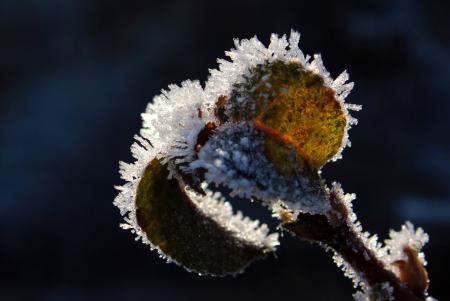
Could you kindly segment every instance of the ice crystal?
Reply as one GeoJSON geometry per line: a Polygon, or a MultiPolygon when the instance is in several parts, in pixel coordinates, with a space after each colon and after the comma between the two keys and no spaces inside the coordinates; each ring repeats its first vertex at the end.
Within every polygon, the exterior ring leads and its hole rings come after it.
{"type": "Polygon", "coordinates": [[[368,288],[361,292],[361,291],[358,292],[353,295],[355,301],[391,301],[395,300],[393,296],[393,288],[387,282],[383,282],[383,283],[377,285],[373,287],[368,288]]]}
{"type": "Polygon", "coordinates": [[[364,288],[367,287],[366,280],[364,274],[357,271],[339,254],[337,252],[333,252],[333,259],[337,267],[340,267],[344,273],[345,274],[343,275],[352,280],[354,289],[355,288],[360,287],[364,288]]]}
{"type": "Polygon", "coordinates": [[[259,221],[253,221],[245,217],[241,213],[233,214],[230,204],[216,199],[219,195],[208,193],[203,196],[192,190],[179,177],[168,179],[169,171],[158,159],[153,159],[146,169],[137,186],[133,200],[127,199],[126,195],[120,194],[124,199],[116,199],[117,204],[126,204],[132,208],[126,219],[127,223],[121,227],[135,231],[138,236],[153,249],[157,249],[161,256],[172,262],[182,265],[188,270],[202,274],[217,275],[235,274],[241,272],[249,263],[274,251],[277,244],[277,234],[268,234],[269,230],[266,225],[259,225],[259,221]]]}
{"type": "Polygon", "coordinates": [[[221,225],[234,236],[245,241],[250,242],[254,245],[271,251],[275,251],[275,247],[279,245],[278,237],[278,233],[269,234],[269,229],[266,224],[262,224],[257,220],[253,220],[244,216],[242,212],[233,213],[232,205],[228,202],[225,199],[218,191],[214,192],[208,189],[206,183],[202,183],[202,187],[206,192],[206,196],[202,196],[192,190],[187,190],[187,192],[193,202],[197,207],[201,211],[207,216],[211,218],[221,225]]]}
{"type": "Polygon", "coordinates": [[[180,164],[191,161],[194,157],[195,153],[194,149],[198,134],[204,128],[207,123],[215,120],[211,110],[212,104],[207,102],[205,94],[203,89],[198,81],[184,81],[181,86],[173,85],[169,85],[169,90],[162,90],[162,94],[155,97],[152,103],[148,104],[146,111],[142,114],[143,124],[141,131],[141,136],[150,141],[156,153],[157,158],[161,158],[165,160],[174,159],[174,164],[180,164]]]}
{"type": "Polygon", "coordinates": [[[429,240],[429,236],[420,227],[415,230],[414,225],[408,221],[402,226],[400,231],[390,230],[389,234],[390,238],[385,241],[385,247],[386,255],[384,258],[386,262],[391,263],[400,260],[408,260],[407,256],[404,251],[405,247],[410,247],[414,249],[419,252],[418,257],[422,264],[426,265],[427,263],[425,259],[424,253],[420,251],[423,247],[429,240]]]}

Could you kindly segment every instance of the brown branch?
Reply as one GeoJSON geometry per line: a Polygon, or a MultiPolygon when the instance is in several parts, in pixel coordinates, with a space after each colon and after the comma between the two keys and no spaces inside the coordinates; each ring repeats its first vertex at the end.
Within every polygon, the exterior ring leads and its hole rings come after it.
{"type": "Polygon", "coordinates": [[[318,243],[325,247],[331,248],[338,254],[358,273],[363,276],[365,280],[372,288],[387,282],[393,289],[393,296],[396,301],[425,301],[425,292],[414,292],[391,271],[387,269],[381,261],[377,257],[372,250],[365,245],[360,236],[347,222],[348,211],[336,195],[329,195],[330,200],[333,205],[335,212],[341,214],[341,218],[332,222],[326,217],[322,215],[314,215],[301,213],[295,222],[290,223],[286,223],[282,226],[302,240],[318,243]]]}

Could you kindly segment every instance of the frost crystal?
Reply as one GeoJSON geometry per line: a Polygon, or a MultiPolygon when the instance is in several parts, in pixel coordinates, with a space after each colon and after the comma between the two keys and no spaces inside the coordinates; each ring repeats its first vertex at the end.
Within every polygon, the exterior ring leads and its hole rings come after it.
{"type": "Polygon", "coordinates": [[[269,234],[269,229],[266,224],[262,224],[257,220],[252,220],[244,216],[240,210],[234,215],[231,204],[222,197],[220,192],[213,192],[207,189],[207,184],[202,182],[202,187],[206,192],[206,197],[200,195],[194,191],[188,189],[187,192],[194,204],[196,204],[198,209],[202,211],[207,216],[213,219],[236,237],[245,241],[249,242],[258,247],[274,251],[275,247],[279,245],[278,237],[278,233],[269,234]]]}
{"type": "Polygon", "coordinates": [[[362,287],[364,288],[367,287],[366,282],[364,275],[364,274],[360,273],[354,269],[353,268],[342,256],[335,252],[334,251],[333,258],[333,259],[337,267],[340,267],[344,273],[344,276],[351,279],[353,283],[353,288],[362,287]]]}
{"type": "MultiPolygon", "coordinates": [[[[407,256],[404,251],[404,247],[410,247],[419,252],[423,247],[429,240],[429,236],[420,227],[415,230],[413,224],[408,221],[402,226],[400,231],[391,230],[389,239],[385,240],[385,253],[384,260],[388,263],[392,263],[399,260],[408,260],[407,256]]],[[[427,264],[423,252],[418,253],[418,257],[422,264],[425,265],[427,264]]]]}
{"type": "Polygon", "coordinates": [[[192,161],[195,153],[194,149],[198,134],[203,129],[207,122],[214,121],[215,119],[211,112],[211,104],[206,101],[205,95],[203,89],[198,81],[184,81],[180,87],[176,85],[170,85],[168,90],[163,90],[161,95],[155,97],[152,103],[148,104],[146,112],[142,114],[143,122],[143,127],[141,130],[141,136],[150,141],[155,150],[158,158],[169,159],[174,159],[174,164],[179,164],[192,161]]]}
{"type": "Polygon", "coordinates": [[[368,288],[363,291],[364,292],[358,292],[353,295],[355,301],[392,301],[396,299],[393,296],[393,288],[386,282],[384,282],[374,287],[368,288]]]}

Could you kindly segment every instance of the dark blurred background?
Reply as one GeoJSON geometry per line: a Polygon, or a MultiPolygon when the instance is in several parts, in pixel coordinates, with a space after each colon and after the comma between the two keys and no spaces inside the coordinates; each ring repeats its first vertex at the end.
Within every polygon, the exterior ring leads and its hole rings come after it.
{"type": "MultiPolygon", "coordinates": [[[[256,34],[266,44],[271,32],[288,33],[292,27],[302,33],[301,47],[307,54],[322,53],[326,66],[334,77],[346,68],[356,86],[347,101],[363,105],[363,111],[353,114],[361,121],[351,132],[352,147],[344,151],[344,159],[324,168],[326,180],[342,182],[345,191],[358,193],[355,209],[366,229],[386,238],[389,228],[398,229],[405,219],[421,226],[430,234],[431,242],[425,247],[431,279],[430,293],[440,300],[449,300],[448,275],[450,268],[450,136],[450,2],[393,0],[351,1],[200,1],[40,0],[32,1],[0,0],[0,300],[278,300],[292,297],[298,300],[351,300],[352,286],[323,250],[285,235],[276,257],[255,263],[243,274],[234,278],[203,278],[167,264],[141,243],[136,243],[132,234],[119,228],[121,217],[112,202],[116,194],[113,186],[122,183],[118,174],[118,160],[131,161],[129,147],[140,126],[140,114],[154,95],[171,83],[178,83],[187,78],[206,80],[209,68],[216,68],[216,59],[233,46],[232,38],[249,38],[256,34]]],[[[249,215],[260,215],[257,209],[249,215]]]]}

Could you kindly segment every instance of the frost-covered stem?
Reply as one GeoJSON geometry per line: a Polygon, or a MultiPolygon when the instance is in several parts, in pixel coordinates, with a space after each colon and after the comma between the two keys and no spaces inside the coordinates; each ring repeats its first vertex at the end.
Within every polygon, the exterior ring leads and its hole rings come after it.
{"type": "Polygon", "coordinates": [[[330,222],[330,219],[322,215],[300,214],[295,222],[283,225],[283,226],[296,236],[301,239],[317,243],[328,250],[332,250],[342,257],[347,263],[364,282],[372,288],[378,284],[388,283],[393,289],[392,294],[396,301],[424,301],[426,296],[418,296],[405,286],[394,273],[386,268],[384,264],[380,261],[375,254],[364,242],[361,235],[355,231],[346,218],[348,214],[343,207],[339,206],[340,201],[334,194],[330,196],[332,204],[338,205],[333,209],[340,214],[340,218],[330,222]]]}
{"type": "Polygon", "coordinates": [[[402,283],[395,274],[385,268],[383,264],[375,255],[361,240],[360,236],[345,224],[336,228],[332,239],[326,244],[346,260],[347,263],[356,271],[362,275],[370,286],[387,282],[393,289],[393,297],[398,301],[414,301],[425,300],[425,297],[421,298],[417,296],[402,283]]]}

